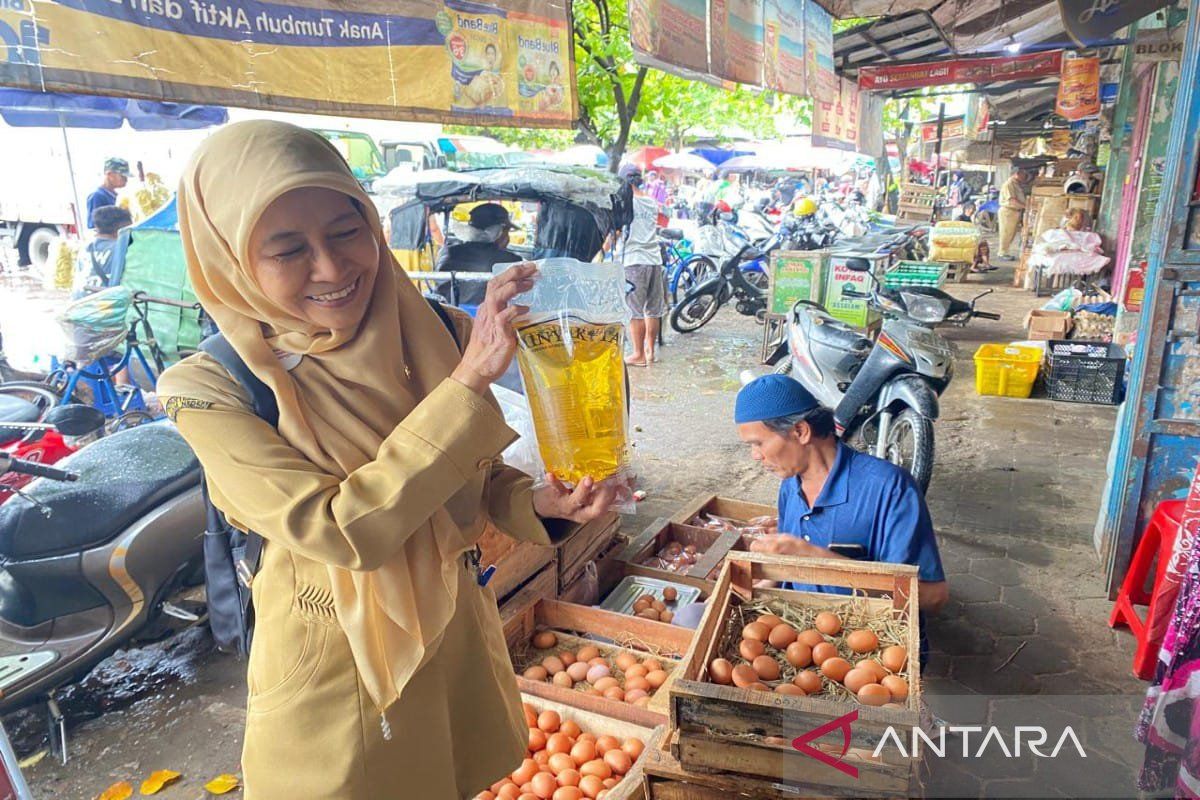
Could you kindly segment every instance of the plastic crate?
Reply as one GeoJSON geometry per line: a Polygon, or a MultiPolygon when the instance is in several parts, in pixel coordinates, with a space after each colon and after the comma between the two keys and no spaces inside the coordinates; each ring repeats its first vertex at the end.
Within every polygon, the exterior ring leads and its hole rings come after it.
{"type": "Polygon", "coordinates": [[[1039,372],[1043,352],[1038,348],[992,343],[982,345],[976,352],[974,358],[976,369],[976,390],[979,395],[986,395],[1025,398],[1029,397],[1039,372]]]}
{"type": "Polygon", "coordinates": [[[943,262],[927,262],[901,261],[884,275],[883,284],[885,289],[895,289],[913,286],[925,286],[935,288],[940,288],[944,285],[947,275],[947,264],[943,262]]]}
{"type": "Polygon", "coordinates": [[[1052,340],[1047,347],[1047,364],[1046,387],[1048,398],[1059,401],[1115,405],[1121,401],[1126,360],[1124,351],[1120,346],[1098,341],[1052,340]]]}

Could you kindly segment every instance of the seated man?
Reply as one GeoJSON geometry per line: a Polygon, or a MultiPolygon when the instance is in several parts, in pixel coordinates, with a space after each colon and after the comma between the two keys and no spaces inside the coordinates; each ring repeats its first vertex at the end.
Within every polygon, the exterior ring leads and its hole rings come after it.
{"type": "Polygon", "coordinates": [[[131,213],[123,207],[113,205],[96,207],[91,218],[95,227],[95,238],[84,247],[78,255],[72,296],[77,297],[112,286],[111,262],[114,249],[121,229],[132,224],[131,213]]]}
{"type": "MultiPolygon", "coordinates": [[[[918,487],[908,473],[893,464],[850,448],[835,436],[833,412],[823,407],[800,383],[783,375],[766,375],[744,386],[736,399],[735,418],[740,438],[751,447],[751,456],[782,480],[778,498],[779,533],[763,536],[752,545],[754,551],[820,558],[841,558],[915,565],[919,570],[919,607],[934,613],[948,601],[949,593],[928,508],[918,487]]],[[[843,587],[795,585],[788,588],[810,592],[849,593],[843,587]]]]}
{"type": "MultiPolygon", "coordinates": [[[[435,270],[441,272],[477,272],[491,274],[494,264],[520,262],[521,257],[507,250],[509,242],[509,231],[517,227],[512,223],[508,211],[498,203],[484,203],[471,210],[464,241],[449,243],[440,253],[435,270]]],[[[486,283],[472,281],[457,283],[457,305],[479,305],[483,300],[486,290],[486,283]]],[[[437,286],[437,292],[448,301],[452,301],[449,281],[437,286]]]]}

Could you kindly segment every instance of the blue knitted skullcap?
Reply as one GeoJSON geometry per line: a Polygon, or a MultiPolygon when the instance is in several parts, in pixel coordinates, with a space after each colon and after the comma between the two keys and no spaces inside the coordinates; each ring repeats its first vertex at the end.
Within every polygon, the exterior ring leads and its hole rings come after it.
{"type": "Polygon", "coordinates": [[[735,423],[742,424],[780,418],[807,412],[820,405],[815,397],[798,382],[788,376],[771,374],[757,378],[743,387],[736,398],[735,409],[735,423]]]}

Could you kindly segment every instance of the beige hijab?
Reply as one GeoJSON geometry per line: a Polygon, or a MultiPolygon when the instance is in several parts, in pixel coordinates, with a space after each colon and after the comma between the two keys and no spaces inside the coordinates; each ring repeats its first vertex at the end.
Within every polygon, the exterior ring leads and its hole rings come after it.
{"type": "MultiPolygon", "coordinates": [[[[200,302],[251,370],[273,390],[279,404],[279,435],[321,469],[340,478],[375,458],[382,442],[426,394],[447,377],[460,358],[453,339],[390,254],[374,207],[335,148],[314,132],[278,122],[252,121],[228,126],[207,139],[193,156],[179,187],[179,217],[189,276],[200,302]],[[288,314],[264,296],[251,273],[248,249],[252,229],[270,203],[286,192],[301,187],[322,187],[341,191],[358,202],[379,243],[379,267],[370,304],[358,328],[344,330],[323,329],[288,314]],[[301,365],[289,373],[272,350],[304,355],[301,365]]],[[[386,564],[371,572],[329,567],[338,619],[349,640],[359,674],[381,713],[390,706],[419,667],[432,656],[455,610],[459,558],[469,545],[461,529],[475,520],[457,520],[441,508],[386,564]]]]}

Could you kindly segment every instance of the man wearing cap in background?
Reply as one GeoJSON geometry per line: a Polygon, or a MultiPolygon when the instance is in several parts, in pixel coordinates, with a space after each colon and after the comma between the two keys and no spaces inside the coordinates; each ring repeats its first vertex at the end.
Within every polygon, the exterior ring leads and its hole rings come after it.
{"type": "MultiPolygon", "coordinates": [[[[766,375],[745,385],[736,398],[735,420],[740,438],[751,447],[751,456],[783,481],[778,494],[778,533],[761,537],[751,546],[754,551],[819,558],[850,558],[855,560],[910,564],[918,567],[920,609],[935,612],[947,602],[949,593],[928,508],[918,487],[908,473],[890,462],[854,450],[836,438],[833,411],[820,405],[804,387],[785,375],[766,375]]],[[[795,585],[789,588],[805,591],[847,593],[842,587],[795,585]]]]}
{"type": "MultiPolygon", "coordinates": [[[[441,251],[436,266],[436,272],[475,272],[491,274],[494,264],[520,262],[522,258],[508,250],[510,231],[517,227],[512,223],[508,210],[498,203],[483,203],[472,208],[469,215],[469,223],[463,232],[462,241],[450,243],[441,251]]],[[[457,301],[459,305],[480,305],[486,293],[486,283],[481,281],[458,282],[457,301]]],[[[437,292],[451,302],[450,282],[437,286],[437,292]]]]}
{"type": "Polygon", "coordinates": [[[117,202],[117,191],[127,185],[130,169],[127,160],[115,157],[106,159],[104,163],[104,179],[102,184],[88,196],[86,201],[88,225],[89,229],[94,230],[96,226],[93,215],[96,209],[105,206],[115,206],[117,202]]]}

